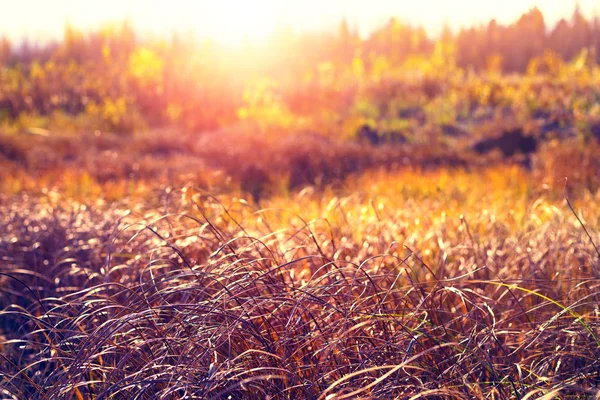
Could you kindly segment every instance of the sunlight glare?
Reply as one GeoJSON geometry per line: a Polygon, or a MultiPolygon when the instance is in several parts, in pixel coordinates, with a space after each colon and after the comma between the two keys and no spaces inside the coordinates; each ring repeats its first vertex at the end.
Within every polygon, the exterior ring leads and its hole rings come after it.
{"type": "Polygon", "coordinates": [[[197,30],[204,32],[210,37],[221,44],[228,45],[238,45],[249,42],[254,43],[265,39],[275,30],[277,26],[276,4],[271,1],[225,1],[218,3],[214,3],[208,10],[205,4],[196,8],[199,15],[205,14],[204,25],[197,30]]]}

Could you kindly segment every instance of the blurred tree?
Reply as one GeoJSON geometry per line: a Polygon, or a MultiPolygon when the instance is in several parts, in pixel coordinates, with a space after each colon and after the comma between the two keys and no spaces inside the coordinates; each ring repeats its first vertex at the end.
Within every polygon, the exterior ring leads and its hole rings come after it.
{"type": "Polygon", "coordinates": [[[357,34],[356,30],[351,31],[345,18],[339,24],[337,36],[337,45],[335,50],[336,60],[339,63],[350,64],[358,47],[360,39],[357,34]]]}
{"type": "Polygon", "coordinates": [[[13,58],[12,50],[12,46],[10,42],[6,37],[2,37],[2,39],[0,39],[0,65],[4,65],[6,66],[10,65],[13,58]]]}
{"type": "Polygon", "coordinates": [[[579,4],[577,4],[574,12],[572,18],[571,41],[571,47],[567,56],[567,59],[571,59],[579,54],[580,50],[588,47],[592,44],[591,37],[591,30],[590,25],[581,11],[579,4]]]}
{"type": "Polygon", "coordinates": [[[570,27],[568,23],[565,19],[561,19],[557,24],[550,34],[549,39],[549,47],[553,50],[557,52],[563,59],[567,59],[570,53],[571,43],[571,36],[570,27]]]}

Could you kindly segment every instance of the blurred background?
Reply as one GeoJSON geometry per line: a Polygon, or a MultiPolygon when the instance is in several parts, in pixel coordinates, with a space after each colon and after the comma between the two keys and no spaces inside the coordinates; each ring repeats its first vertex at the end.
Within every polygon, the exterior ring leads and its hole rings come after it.
{"type": "MultiPolygon", "coordinates": [[[[266,0],[250,2],[171,1],[107,1],[100,4],[63,0],[48,2],[30,1],[4,3],[0,21],[0,161],[4,166],[4,183],[15,191],[45,176],[50,186],[61,182],[55,171],[85,172],[92,183],[155,179],[199,182],[216,191],[221,187],[208,179],[206,171],[223,171],[222,180],[248,184],[255,198],[275,181],[285,180],[284,186],[291,188],[333,181],[372,167],[462,167],[514,162],[528,169],[556,168],[557,147],[579,151],[600,137],[599,72],[600,42],[600,4],[596,1],[528,1],[482,2],[469,0],[451,2],[428,0],[412,3],[391,1],[357,2],[279,2],[266,0]],[[544,164],[544,151],[554,154],[544,164]]],[[[584,177],[587,186],[597,185],[593,177],[584,177]]]]}

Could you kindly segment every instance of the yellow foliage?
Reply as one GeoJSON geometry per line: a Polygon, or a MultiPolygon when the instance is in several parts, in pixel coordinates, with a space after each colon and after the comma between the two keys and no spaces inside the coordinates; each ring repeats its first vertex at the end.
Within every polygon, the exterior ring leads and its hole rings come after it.
{"type": "Polygon", "coordinates": [[[141,82],[147,84],[154,83],[158,83],[162,81],[164,62],[159,56],[150,49],[142,47],[143,48],[136,49],[131,55],[129,59],[129,71],[131,75],[141,82]]]}
{"type": "Polygon", "coordinates": [[[179,120],[182,114],[182,107],[176,104],[169,104],[167,107],[167,114],[170,120],[174,122],[179,120]]]}
{"type": "Polygon", "coordinates": [[[533,58],[529,63],[527,69],[527,74],[532,75],[545,74],[552,77],[556,77],[563,71],[565,67],[564,63],[558,54],[550,50],[546,50],[542,56],[533,58]]]}
{"type": "Polygon", "coordinates": [[[486,68],[488,73],[499,75],[502,73],[503,63],[504,62],[503,57],[499,54],[494,54],[486,58],[486,68]]]}
{"type": "Polygon", "coordinates": [[[31,79],[43,79],[45,75],[43,67],[41,66],[39,62],[35,61],[31,64],[31,66],[30,75],[31,79]]]}
{"type": "Polygon", "coordinates": [[[383,78],[391,69],[391,64],[389,60],[384,56],[377,56],[373,63],[372,71],[372,75],[375,80],[379,80],[383,78]]]}
{"type": "Polygon", "coordinates": [[[354,57],[353,61],[352,62],[352,70],[355,78],[361,80],[364,76],[365,72],[365,68],[363,60],[359,57],[354,57]]]}
{"type": "Polygon", "coordinates": [[[255,122],[264,131],[270,128],[289,128],[298,119],[289,110],[278,94],[278,86],[276,80],[265,78],[260,78],[248,82],[243,92],[243,96],[244,106],[239,108],[237,114],[240,119],[255,122]]]}
{"type": "Polygon", "coordinates": [[[105,44],[102,48],[102,53],[105,60],[110,59],[111,54],[111,50],[110,46],[106,45],[105,44]]]}
{"type": "Polygon", "coordinates": [[[332,62],[326,61],[328,62],[323,62],[319,64],[317,68],[318,72],[319,82],[321,86],[332,86],[335,82],[335,66],[332,62]]]}

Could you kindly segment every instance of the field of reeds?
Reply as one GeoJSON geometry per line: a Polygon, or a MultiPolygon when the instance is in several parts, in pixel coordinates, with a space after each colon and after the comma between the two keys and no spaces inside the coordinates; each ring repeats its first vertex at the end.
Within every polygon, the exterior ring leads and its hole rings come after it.
{"type": "Polygon", "coordinates": [[[389,398],[595,398],[600,377],[599,299],[598,192],[564,189],[565,182],[544,182],[518,166],[499,166],[480,170],[374,171],[350,178],[336,186],[273,195],[257,205],[233,194],[215,196],[199,188],[152,190],[140,197],[111,202],[69,199],[56,190],[34,195],[3,195],[0,245],[2,294],[0,384],[4,398],[389,398]]]}
{"type": "MultiPolygon", "coordinates": [[[[384,399],[600,399],[600,65],[600,23],[588,24],[579,13],[547,34],[541,13],[534,9],[511,26],[492,24],[434,40],[394,19],[364,41],[343,22],[335,35],[305,37],[274,44],[272,66],[248,61],[248,72],[213,47],[173,38],[172,42],[138,42],[129,24],[87,35],[67,28],[64,42],[20,51],[0,41],[0,399],[384,399]]],[[[247,50],[254,58],[266,49],[247,50]]]]}

